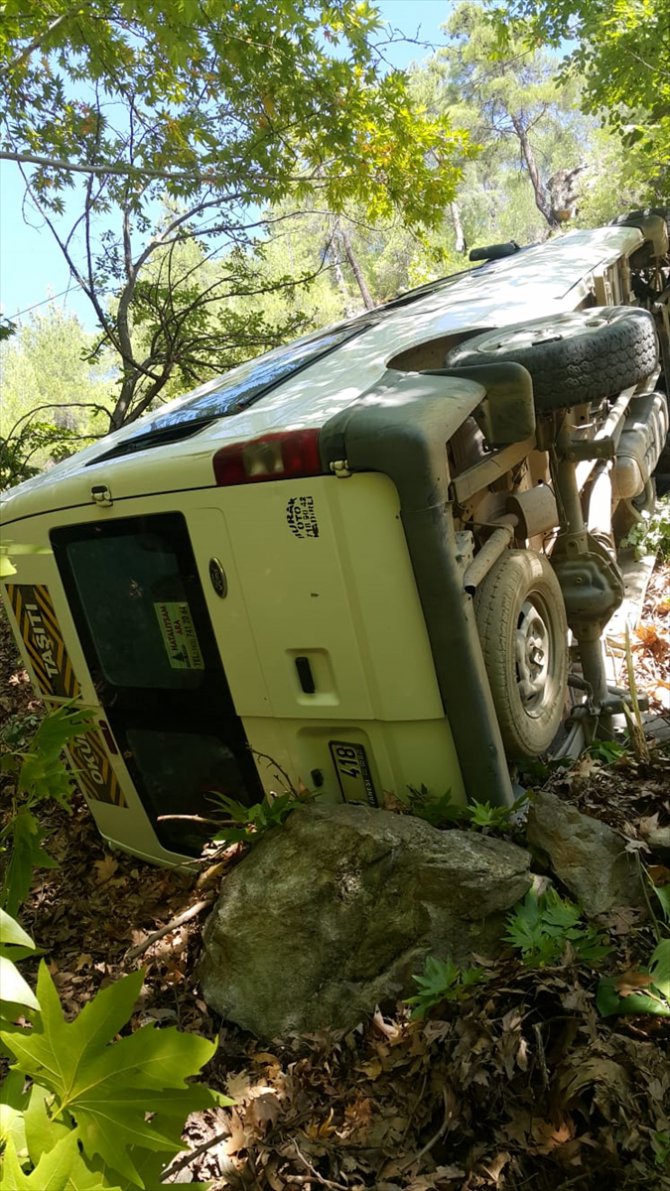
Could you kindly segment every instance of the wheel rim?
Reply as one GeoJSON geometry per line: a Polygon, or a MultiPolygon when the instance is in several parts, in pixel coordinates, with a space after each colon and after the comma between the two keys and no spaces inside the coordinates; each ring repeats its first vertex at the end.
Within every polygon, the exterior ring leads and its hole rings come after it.
{"type": "Polygon", "coordinates": [[[514,641],[517,687],[522,707],[526,714],[534,718],[541,716],[546,707],[553,703],[555,687],[555,674],[556,656],[549,618],[541,603],[535,596],[526,600],[520,609],[514,641]]]}

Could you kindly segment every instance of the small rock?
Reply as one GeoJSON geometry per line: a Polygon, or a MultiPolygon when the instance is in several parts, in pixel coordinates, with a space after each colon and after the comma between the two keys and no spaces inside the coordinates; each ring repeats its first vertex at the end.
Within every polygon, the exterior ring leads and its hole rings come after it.
{"type": "Polygon", "coordinates": [[[421,970],[427,952],[467,965],[473,953],[492,954],[500,947],[506,913],[530,887],[529,855],[517,846],[468,831],[439,831],[419,819],[359,806],[334,807],[312,807],[294,811],[284,826],[263,839],[224,881],[222,893],[204,929],[204,954],[198,975],[205,1000],[217,1012],[263,1038],[324,1028],[351,1029],[378,1003],[416,991],[410,975],[421,970]]]}
{"type": "Polygon", "coordinates": [[[581,813],[573,806],[550,793],[540,792],[533,800],[528,814],[527,841],[532,848],[545,856],[550,868],[580,904],[588,916],[599,915],[621,905],[639,907],[645,904],[641,875],[634,856],[625,851],[625,843],[621,836],[605,823],[581,813]]]}
{"type": "Polygon", "coordinates": [[[658,827],[651,830],[644,836],[651,849],[666,858],[670,856],[670,826],[658,827]]]}

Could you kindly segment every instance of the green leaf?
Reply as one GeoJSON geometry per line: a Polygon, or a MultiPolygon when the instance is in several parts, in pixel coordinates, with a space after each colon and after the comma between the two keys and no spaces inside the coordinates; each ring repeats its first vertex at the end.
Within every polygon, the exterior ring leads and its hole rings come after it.
{"type": "Polygon", "coordinates": [[[92,713],[78,708],[68,703],[49,713],[40,723],[30,743],[22,764],[18,780],[19,791],[28,793],[34,799],[53,799],[61,805],[67,806],[72,787],[72,776],[61,755],[66,744],[90,729],[93,722],[92,713]]]}
{"type": "Polygon", "coordinates": [[[670,922],[670,885],[659,886],[653,885],[654,891],[660,903],[663,916],[666,922],[670,922]]]}
{"type": "Polygon", "coordinates": [[[10,946],[18,946],[23,947],[30,951],[36,950],[34,942],[16,920],[8,913],[0,907],[0,954],[6,954],[5,947],[10,946]]]}
{"type": "Polygon", "coordinates": [[[50,1115],[47,1106],[47,1101],[52,1101],[53,1097],[44,1086],[34,1083],[30,1089],[28,1101],[23,1114],[27,1150],[33,1165],[38,1163],[43,1154],[50,1152],[59,1141],[70,1134],[71,1127],[50,1115]]]}
{"type": "Polygon", "coordinates": [[[428,954],[425,961],[424,973],[412,976],[420,991],[414,996],[407,998],[405,1003],[412,1007],[412,1018],[421,1018],[432,1008],[444,1001],[463,1000],[469,989],[486,980],[486,973],[482,968],[476,967],[461,970],[449,956],[445,961],[428,954]]]}
{"type": "Polygon", "coordinates": [[[559,963],[569,944],[577,961],[589,965],[597,964],[611,950],[604,937],[596,929],[581,921],[581,910],[576,904],[560,897],[552,887],[539,896],[532,887],[523,899],[508,916],[505,940],[520,952],[524,963],[532,967],[540,967],[559,963]]]}
{"type": "Polygon", "coordinates": [[[56,862],[40,847],[46,833],[30,810],[24,808],[15,815],[11,824],[11,854],[4,881],[2,899],[9,914],[15,915],[30,890],[33,868],[38,866],[49,868],[56,867],[56,862]]]}
{"type": "Polygon", "coordinates": [[[654,987],[670,1000],[670,938],[658,943],[650,959],[650,974],[653,980],[654,987]]]}
{"type": "Polygon", "coordinates": [[[4,956],[0,956],[0,987],[1,999],[3,1003],[23,1006],[39,1011],[40,1007],[38,1000],[29,985],[10,959],[4,956]]]}
{"type": "Polygon", "coordinates": [[[651,1137],[652,1146],[654,1153],[656,1165],[662,1168],[665,1167],[670,1159],[670,1130],[660,1130],[653,1133],[651,1137]]]}
{"type": "Polygon", "coordinates": [[[622,997],[617,990],[615,978],[608,978],[600,980],[596,995],[596,1005],[602,1017],[647,1014],[670,1017],[670,1003],[664,998],[654,993],[653,988],[646,991],[639,991],[622,997]]]}
{"type": "Polygon", "coordinates": [[[90,1158],[98,1158],[130,1184],[143,1186],[132,1156],[133,1146],[175,1153],[181,1148],[181,1125],[190,1112],[216,1104],[215,1098],[207,1087],[185,1083],[213,1056],[217,1044],[171,1029],[159,1030],[149,1026],[115,1042],[110,1042],[130,1015],[144,978],[140,970],[97,994],[72,1023],[65,1022],[57,993],[45,963],[41,962],[36,992],[43,1012],[33,1031],[3,1032],[0,1037],[16,1059],[16,1067],[55,1094],[54,1115],[67,1114],[76,1122],[84,1152],[90,1158]],[[145,1120],[148,1105],[157,1109],[154,1120],[145,1120]]]}
{"type": "Polygon", "coordinates": [[[6,1146],[2,1171],[2,1191],[123,1191],[120,1187],[104,1181],[102,1175],[87,1167],[79,1151],[76,1129],[55,1144],[52,1150],[44,1154],[33,1171],[27,1175],[23,1172],[11,1139],[6,1146]]]}
{"type": "Polygon", "coordinates": [[[22,1154],[26,1149],[26,1133],[23,1113],[27,1102],[29,1093],[25,1089],[25,1079],[21,1073],[10,1070],[0,1086],[0,1142],[3,1146],[11,1137],[17,1153],[22,1154]]]}
{"type": "Polygon", "coordinates": [[[39,1011],[39,1004],[32,990],[14,964],[37,951],[33,941],[16,920],[4,910],[0,908],[0,1018],[6,1021],[13,1021],[23,1009],[30,1008],[39,1011]]]}

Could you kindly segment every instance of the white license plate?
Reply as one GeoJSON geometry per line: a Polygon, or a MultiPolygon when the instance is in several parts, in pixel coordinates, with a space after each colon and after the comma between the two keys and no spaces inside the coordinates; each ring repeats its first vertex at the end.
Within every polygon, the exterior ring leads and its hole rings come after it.
{"type": "Polygon", "coordinates": [[[343,798],[346,802],[363,803],[376,807],[378,803],[364,747],[350,742],[331,741],[329,745],[343,798]]]}

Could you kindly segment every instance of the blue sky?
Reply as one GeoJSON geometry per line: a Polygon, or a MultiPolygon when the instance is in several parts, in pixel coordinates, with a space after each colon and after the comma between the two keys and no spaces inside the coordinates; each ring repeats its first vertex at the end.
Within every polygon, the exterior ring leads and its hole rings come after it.
{"type": "MultiPolygon", "coordinates": [[[[57,302],[80,317],[87,327],[93,329],[94,319],[90,305],[71,280],[60,252],[47,228],[41,226],[37,213],[23,210],[23,184],[17,167],[12,163],[2,161],[0,165],[0,310],[11,318],[32,308],[45,311],[50,297],[58,295],[57,302]]],[[[441,26],[447,20],[453,5],[450,0],[376,0],[384,20],[410,38],[436,45],[445,44],[441,26]]],[[[430,47],[408,43],[397,43],[388,47],[386,53],[393,66],[404,67],[429,55],[430,47]]]]}

